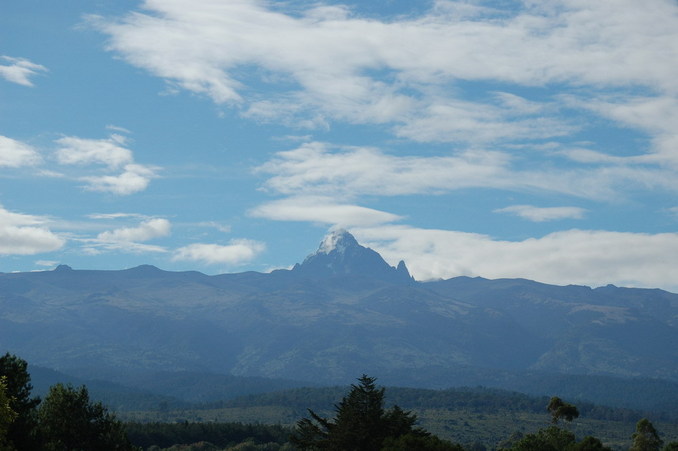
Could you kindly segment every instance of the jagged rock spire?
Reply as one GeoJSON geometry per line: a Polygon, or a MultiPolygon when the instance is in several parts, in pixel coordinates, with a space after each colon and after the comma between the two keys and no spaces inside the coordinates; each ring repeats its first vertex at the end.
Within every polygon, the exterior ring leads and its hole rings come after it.
{"type": "Polygon", "coordinates": [[[317,251],[306,258],[303,263],[294,267],[294,271],[312,277],[356,276],[371,277],[398,283],[409,282],[413,281],[403,261],[399,263],[397,269],[391,266],[375,251],[359,244],[355,237],[345,230],[341,229],[332,231],[322,240],[317,251]]]}

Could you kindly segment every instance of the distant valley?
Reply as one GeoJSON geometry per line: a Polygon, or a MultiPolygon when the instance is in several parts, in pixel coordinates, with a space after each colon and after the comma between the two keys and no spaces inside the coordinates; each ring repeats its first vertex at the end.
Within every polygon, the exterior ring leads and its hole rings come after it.
{"type": "Polygon", "coordinates": [[[335,232],[322,241],[318,251],[290,270],[278,270],[267,274],[251,272],[210,276],[196,272],[167,272],[148,265],[120,271],[76,270],[63,265],[49,272],[0,274],[0,349],[20,356],[34,365],[54,369],[78,378],[103,380],[141,389],[152,374],[176,380],[177,398],[219,398],[219,393],[190,395],[191,380],[204,382],[205,378],[241,377],[280,381],[272,390],[309,385],[347,384],[363,373],[378,377],[383,385],[434,388],[484,385],[529,392],[572,392],[591,399],[612,387],[633,384],[663,393],[666,400],[678,392],[678,295],[657,289],[638,289],[613,287],[554,286],[521,279],[492,280],[462,277],[421,283],[411,278],[404,263],[391,267],[376,252],[360,245],[348,232],[335,232]],[[582,392],[582,387],[591,387],[591,397],[582,392]],[[181,380],[180,374],[194,374],[181,380]]]}

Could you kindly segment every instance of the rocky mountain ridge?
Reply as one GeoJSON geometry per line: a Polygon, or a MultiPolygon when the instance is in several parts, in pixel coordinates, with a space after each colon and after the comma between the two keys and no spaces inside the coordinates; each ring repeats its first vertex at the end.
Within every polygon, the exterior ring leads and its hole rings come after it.
{"type": "Polygon", "coordinates": [[[251,272],[210,276],[197,272],[167,272],[149,265],[118,271],[75,270],[65,266],[46,272],[0,274],[0,351],[10,351],[37,365],[86,375],[131,371],[189,371],[343,384],[364,373],[376,375],[386,384],[445,387],[476,382],[491,385],[492,378],[528,371],[606,376],[655,378],[678,381],[678,295],[666,291],[611,287],[554,286],[521,279],[492,280],[462,277],[432,282],[413,281],[404,264],[392,268],[374,251],[359,245],[348,232],[338,232],[323,241],[318,251],[290,270],[278,270],[268,274],[251,272]]]}

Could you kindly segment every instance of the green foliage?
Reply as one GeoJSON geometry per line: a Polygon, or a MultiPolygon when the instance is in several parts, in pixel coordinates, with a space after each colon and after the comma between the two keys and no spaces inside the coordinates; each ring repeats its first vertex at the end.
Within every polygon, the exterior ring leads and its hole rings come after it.
{"type": "Polygon", "coordinates": [[[382,444],[381,451],[410,451],[414,450],[421,451],[465,451],[462,446],[448,441],[442,440],[435,436],[430,435],[424,436],[417,434],[408,433],[397,437],[387,437],[382,444]]]}
{"type": "Polygon", "coordinates": [[[10,398],[7,394],[7,385],[5,376],[1,376],[0,379],[0,450],[10,449],[7,440],[7,433],[10,426],[16,418],[17,414],[12,409],[10,405],[10,398]]]}
{"type": "Polygon", "coordinates": [[[632,445],[629,451],[659,451],[663,443],[651,422],[647,419],[643,417],[636,425],[636,431],[632,436],[632,445]]]}
{"type": "Polygon", "coordinates": [[[663,449],[662,451],[678,451],[678,441],[675,441],[668,443],[663,449]]]}
{"type": "Polygon", "coordinates": [[[551,426],[532,434],[527,434],[515,443],[510,449],[512,451],[561,451],[574,449],[575,441],[575,436],[572,432],[564,430],[556,426],[551,426]]]}
{"type": "Polygon", "coordinates": [[[579,411],[574,405],[567,403],[563,401],[558,397],[555,396],[550,399],[547,409],[551,414],[551,423],[555,425],[561,418],[569,422],[570,422],[574,419],[579,417],[579,411]]]}
{"type": "Polygon", "coordinates": [[[336,415],[333,420],[325,419],[309,408],[310,418],[305,418],[299,421],[291,441],[301,449],[372,451],[380,449],[387,438],[396,438],[408,434],[417,437],[425,437],[430,434],[419,428],[415,428],[416,416],[395,406],[388,411],[384,410],[384,388],[376,389],[375,378],[364,375],[358,379],[359,385],[352,384],[350,391],[335,408],[336,415]]]}
{"type": "Polygon", "coordinates": [[[9,399],[10,408],[16,413],[16,417],[7,429],[7,441],[19,450],[31,450],[40,448],[35,432],[37,424],[35,415],[36,406],[40,403],[40,399],[31,397],[32,386],[27,362],[14,355],[7,353],[0,358],[0,376],[5,378],[6,388],[6,394],[9,399]]]}
{"type": "Polygon", "coordinates": [[[551,426],[547,428],[543,428],[535,433],[526,435],[511,441],[510,451],[610,451],[610,448],[605,447],[600,440],[592,436],[588,436],[578,443],[574,433],[568,430],[562,429],[556,426],[559,420],[563,419],[570,422],[579,416],[579,411],[574,405],[567,403],[556,397],[552,397],[547,407],[547,409],[551,415],[551,426]]]}
{"type": "Polygon", "coordinates": [[[123,425],[99,402],[95,403],[90,401],[88,392],[85,386],[76,389],[69,385],[57,384],[52,386],[38,410],[39,432],[44,441],[43,449],[53,451],[88,450],[97,451],[130,450],[134,449],[127,439],[123,425]]]}
{"type": "Polygon", "coordinates": [[[166,448],[176,445],[182,445],[195,444],[201,442],[209,443],[222,449],[248,441],[258,446],[271,443],[282,445],[287,441],[291,433],[290,429],[277,425],[246,424],[236,423],[200,423],[196,422],[164,423],[154,422],[156,423],[126,423],[126,431],[131,443],[145,449],[155,446],[161,448],[166,448]]]}
{"type": "Polygon", "coordinates": [[[575,451],[611,451],[611,448],[604,446],[602,442],[598,438],[591,436],[586,436],[581,442],[577,443],[574,447],[575,451]]]}

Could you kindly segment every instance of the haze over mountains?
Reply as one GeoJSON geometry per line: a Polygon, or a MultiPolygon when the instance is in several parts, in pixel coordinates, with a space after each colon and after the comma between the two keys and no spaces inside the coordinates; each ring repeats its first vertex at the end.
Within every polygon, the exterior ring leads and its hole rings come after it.
{"type": "Polygon", "coordinates": [[[396,268],[387,264],[376,251],[361,246],[349,232],[337,231],[325,238],[316,252],[290,270],[277,270],[267,274],[251,272],[210,276],[196,272],[167,272],[148,265],[120,271],[75,270],[65,266],[46,272],[0,274],[0,348],[36,364],[70,373],[112,380],[124,373],[189,372],[288,379],[318,383],[347,383],[363,373],[378,376],[384,384],[447,387],[458,385],[515,385],[537,372],[601,376],[655,378],[678,383],[678,295],[657,289],[547,285],[523,279],[492,280],[462,277],[432,282],[415,282],[402,261],[396,268]]]}

